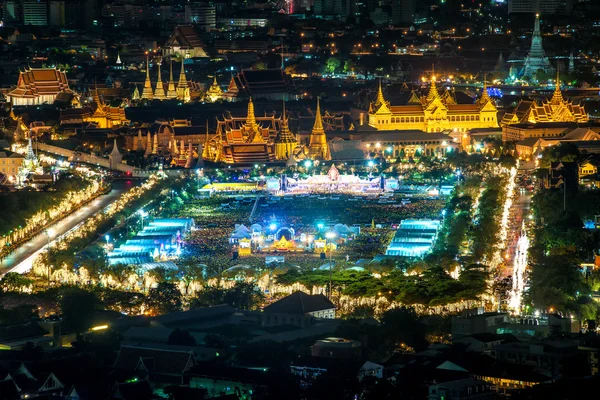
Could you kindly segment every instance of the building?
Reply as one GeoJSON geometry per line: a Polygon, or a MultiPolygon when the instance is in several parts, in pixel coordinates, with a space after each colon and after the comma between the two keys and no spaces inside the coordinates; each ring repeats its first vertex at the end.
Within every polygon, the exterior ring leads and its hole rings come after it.
{"type": "MultiPolygon", "coordinates": [[[[597,132],[587,127],[571,129],[557,128],[553,133],[549,132],[550,128],[546,130],[544,136],[534,134],[527,138],[519,141],[515,143],[517,153],[521,159],[529,159],[534,155],[538,155],[547,147],[563,143],[570,143],[578,147],[581,153],[596,153],[599,151],[590,149],[587,145],[591,144],[597,149],[600,144],[600,134],[597,132]]],[[[521,127],[521,125],[517,125],[511,130],[512,132],[521,127]]],[[[532,129],[525,129],[524,131],[531,135],[532,129]]],[[[592,173],[585,173],[582,175],[589,175],[592,173]]]]}
{"type": "Polygon", "coordinates": [[[536,13],[547,14],[563,14],[570,11],[574,0],[508,0],[508,10],[509,14],[523,13],[532,14],[536,13]]]}
{"type": "Polygon", "coordinates": [[[231,78],[227,91],[223,94],[223,98],[229,101],[237,101],[251,97],[255,99],[282,100],[286,101],[299,99],[299,97],[291,77],[285,73],[283,69],[269,69],[265,70],[243,70],[239,73],[231,78]]]}
{"type": "Polygon", "coordinates": [[[323,295],[311,295],[298,291],[269,305],[264,308],[263,326],[296,325],[296,326],[307,327],[313,324],[315,318],[334,319],[336,307],[332,302],[323,295]]]}
{"type": "Polygon", "coordinates": [[[276,159],[281,160],[287,160],[291,157],[295,150],[298,146],[298,142],[295,136],[289,129],[288,123],[288,119],[286,115],[285,106],[285,102],[283,105],[282,121],[281,119],[280,129],[276,136],[274,140],[275,148],[275,155],[276,159]]]}
{"type": "Polygon", "coordinates": [[[223,92],[219,84],[218,85],[216,74],[215,75],[213,81],[213,82],[209,88],[206,92],[204,96],[204,100],[207,101],[211,102],[215,102],[223,98],[222,97],[223,92]]]}
{"type": "Polygon", "coordinates": [[[559,79],[557,79],[556,87],[551,99],[542,102],[541,104],[534,100],[521,100],[513,112],[507,112],[503,117],[500,124],[503,128],[503,140],[521,140],[526,137],[517,137],[510,129],[506,129],[505,135],[505,128],[510,125],[517,124],[563,123],[587,123],[589,119],[584,107],[581,105],[573,103],[564,99],[561,92],[559,79]]]}
{"type": "Polygon", "coordinates": [[[154,384],[184,384],[184,374],[197,363],[196,362],[193,352],[189,350],[181,350],[127,346],[121,346],[117,359],[114,365],[114,369],[123,374],[129,374],[130,378],[147,379],[154,384]]]}
{"type": "Polygon", "coordinates": [[[493,400],[497,398],[496,392],[492,389],[492,385],[482,380],[467,378],[458,380],[435,384],[429,386],[429,393],[428,400],[493,400]]]}
{"type": "Polygon", "coordinates": [[[168,39],[163,47],[163,56],[182,56],[186,58],[197,58],[208,57],[206,52],[204,43],[200,38],[193,25],[181,25],[175,27],[171,35],[168,39]]]}
{"type": "Polygon", "coordinates": [[[482,353],[491,351],[494,347],[504,342],[504,336],[493,333],[479,333],[467,336],[460,337],[456,339],[453,339],[453,343],[459,343],[465,345],[465,349],[466,351],[482,353]]]}
{"type": "Polygon", "coordinates": [[[172,119],[170,120],[158,119],[146,129],[142,129],[138,130],[137,135],[126,136],[126,148],[133,151],[138,150],[146,150],[148,146],[148,137],[150,137],[150,151],[154,153],[154,142],[156,142],[156,154],[165,154],[175,152],[174,142],[178,147],[182,140],[186,146],[192,144],[195,148],[204,144],[206,137],[206,126],[192,125],[192,121],[185,119],[172,119]]]}
{"type": "Polygon", "coordinates": [[[13,106],[28,105],[38,105],[46,103],[50,104],[54,102],[59,94],[63,93],[76,95],[69,87],[65,72],[52,68],[30,68],[20,72],[17,87],[8,93],[7,96],[13,106]]]}
{"type": "Polygon", "coordinates": [[[531,79],[537,75],[538,70],[543,70],[546,74],[550,74],[554,73],[554,69],[545,53],[542,43],[542,38],[540,28],[539,14],[536,14],[531,44],[529,52],[524,62],[524,66],[521,75],[531,79]]]}
{"type": "Polygon", "coordinates": [[[397,26],[408,26],[412,25],[413,21],[413,16],[415,12],[416,4],[416,0],[392,0],[392,25],[397,26]]]}
{"type": "Polygon", "coordinates": [[[315,0],[313,4],[314,10],[314,14],[317,16],[327,17],[331,18],[340,17],[344,19],[349,16],[353,15],[355,7],[354,6],[355,3],[350,0],[315,0]]]}
{"type": "Polygon", "coordinates": [[[48,4],[46,0],[23,0],[22,3],[23,17],[23,21],[24,25],[47,26],[48,24],[48,4]]]}
{"type": "Polygon", "coordinates": [[[49,17],[48,22],[49,26],[54,27],[66,27],[65,10],[65,1],[52,0],[49,4],[49,17]]]}
{"type": "Polygon", "coordinates": [[[130,123],[125,114],[125,109],[122,107],[112,107],[106,104],[101,98],[97,89],[92,92],[93,98],[93,103],[95,108],[92,114],[88,116],[84,116],[83,121],[86,122],[91,122],[96,124],[98,128],[105,129],[109,129],[120,126],[126,125],[130,123]]]}
{"type": "MultiPolygon", "coordinates": [[[[457,104],[450,92],[440,95],[437,90],[434,76],[431,80],[430,89],[427,96],[418,97],[414,92],[406,105],[393,106],[385,100],[380,81],[376,100],[370,103],[368,114],[368,125],[378,130],[420,130],[426,132],[458,131],[463,132],[476,128],[493,128],[498,126],[497,115],[497,109],[487,93],[487,88],[484,84],[481,98],[472,104],[457,104]]],[[[361,112],[360,119],[362,123],[364,116],[361,112]]]]}
{"type": "Polygon", "coordinates": [[[321,340],[317,340],[315,344],[310,348],[312,357],[332,358],[342,360],[353,360],[360,359],[362,352],[362,345],[360,342],[343,338],[329,337],[321,340]]]}
{"type": "Polygon", "coordinates": [[[246,119],[241,118],[229,117],[217,121],[217,129],[215,134],[204,147],[203,158],[208,161],[219,162],[224,162],[228,164],[238,163],[252,165],[256,163],[271,162],[275,160],[275,151],[274,144],[271,138],[279,128],[280,121],[272,117],[266,117],[256,118],[254,112],[254,105],[250,97],[248,104],[248,110],[246,119]]]}
{"type": "Polygon", "coordinates": [[[248,28],[265,27],[268,22],[268,18],[256,17],[228,17],[224,18],[218,18],[217,22],[219,26],[223,26],[227,29],[238,28],[248,28]]]}
{"type": "Polygon", "coordinates": [[[491,356],[500,362],[511,364],[525,365],[537,368],[538,371],[546,373],[554,378],[558,378],[571,368],[575,369],[579,366],[587,364],[587,354],[578,351],[578,341],[564,339],[550,341],[526,343],[520,342],[505,343],[495,346],[491,351],[491,356]]]}
{"type": "Polygon", "coordinates": [[[20,0],[9,0],[2,3],[2,11],[3,21],[6,23],[13,23],[20,24],[23,19],[23,13],[22,4],[20,0]]]}
{"type": "Polygon", "coordinates": [[[451,331],[453,338],[459,338],[465,336],[470,336],[474,334],[485,333],[496,333],[496,329],[508,321],[508,314],[495,312],[483,312],[483,309],[477,309],[473,310],[465,310],[460,317],[453,317],[451,331]]]}
{"type": "Polygon", "coordinates": [[[211,5],[199,3],[195,3],[191,4],[185,4],[185,19],[186,23],[195,25],[202,31],[208,32],[215,29],[216,25],[216,10],[214,6],[215,5],[211,5]]]}
{"type": "Polygon", "coordinates": [[[11,185],[17,183],[17,178],[25,157],[19,153],[15,153],[8,151],[0,151],[0,185],[11,185]]]}
{"type": "Polygon", "coordinates": [[[386,255],[391,256],[396,256],[419,257],[429,252],[435,241],[441,225],[440,220],[409,220],[401,220],[400,226],[396,232],[386,251],[386,255]]]}

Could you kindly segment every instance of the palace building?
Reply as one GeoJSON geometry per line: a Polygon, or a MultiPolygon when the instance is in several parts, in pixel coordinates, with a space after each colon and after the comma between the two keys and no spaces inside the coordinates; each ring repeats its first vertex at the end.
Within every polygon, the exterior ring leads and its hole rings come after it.
{"type": "Polygon", "coordinates": [[[215,73],[212,85],[210,87],[206,92],[204,96],[204,100],[213,103],[221,99],[222,99],[223,92],[221,88],[217,82],[217,78],[215,73]]]}
{"type": "Polygon", "coordinates": [[[92,114],[83,118],[84,122],[91,122],[96,124],[98,128],[102,128],[103,129],[108,128],[110,129],[119,126],[127,125],[130,121],[126,118],[125,109],[122,107],[113,107],[106,105],[100,97],[97,88],[92,93],[94,105],[96,107],[92,114]]]}
{"type": "Polygon", "coordinates": [[[487,88],[484,84],[482,96],[473,104],[457,104],[450,92],[445,92],[442,96],[438,92],[435,81],[435,76],[432,76],[430,88],[427,96],[419,96],[414,92],[406,105],[392,105],[385,100],[380,82],[377,94],[376,100],[370,103],[368,114],[368,125],[378,130],[420,130],[426,132],[433,132],[456,131],[463,132],[476,128],[492,128],[498,126],[497,115],[497,109],[487,92],[487,88]]]}
{"type": "Polygon", "coordinates": [[[225,100],[233,102],[252,97],[256,99],[282,100],[286,101],[299,99],[299,95],[290,76],[282,69],[255,70],[243,70],[231,78],[226,92],[222,95],[225,100]]]}
{"type": "Polygon", "coordinates": [[[60,93],[65,93],[75,96],[75,93],[69,87],[67,78],[65,72],[52,68],[30,68],[20,72],[18,80],[17,87],[8,93],[7,96],[13,106],[18,106],[37,105],[46,103],[52,104],[60,93]]]}
{"type": "Polygon", "coordinates": [[[215,135],[209,139],[203,150],[203,158],[208,161],[219,162],[230,164],[249,164],[271,162],[275,160],[275,145],[271,139],[279,129],[281,121],[272,116],[255,118],[254,105],[250,97],[248,104],[248,110],[246,119],[233,117],[227,117],[218,121],[215,135]]]}
{"type": "Polygon", "coordinates": [[[534,100],[521,100],[513,112],[505,114],[501,121],[501,125],[505,127],[509,125],[527,123],[535,124],[540,123],[563,123],[567,122],[582,123],[588,122],[589,118],[583,106],[568,101],[564,99],[560,90],[560,81],[557,75],[557,81],[555,90],[551,99],[545,101],[540,104],[534,100]]]}
{"type": "Polygon", "coordinates": [[[173,56],[177,54],[186,58],[201,58],[208,57],[204,44],[193,25],[182,25],[175,27],[173,32],[163,47],[163,54],[165,57],[169,56],[173,56]]]}

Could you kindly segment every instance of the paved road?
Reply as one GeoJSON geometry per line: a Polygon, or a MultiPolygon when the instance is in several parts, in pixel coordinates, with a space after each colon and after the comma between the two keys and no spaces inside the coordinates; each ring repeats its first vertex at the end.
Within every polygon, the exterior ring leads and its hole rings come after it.
{"type": "Polygon", "coordinates": [[[518,255],[518,241],[522,233],[522,225],[524,220],[529,217],[532,195],[532,191],[523,190],[517,187],[518,194],[513,203],[510,215],[510,223],[508,237],[508,242],[509,244],[507,253],[508,257],[506,264],[508,268],[505,271],[507,275],[512,275],[512,268],[518,255]]]}
{"type": "Polygon", "coordinates": [[[47,247],[48,242],[53,243],[55,240],[74,228],[88,218],[96,214],[116,200],[121,194],[127,191],[137,184],[130,181],[114,183],[112,191],[107,194],[99,197],[63,219],[57,222],[48,228],[49,237],[46,233],[41,233],[22,245],[13,252],[4,258],[0,264],[0,275],[9,272],[16,272],[23,273],[30,269],[35,258],[39,253],[47,247]]]}

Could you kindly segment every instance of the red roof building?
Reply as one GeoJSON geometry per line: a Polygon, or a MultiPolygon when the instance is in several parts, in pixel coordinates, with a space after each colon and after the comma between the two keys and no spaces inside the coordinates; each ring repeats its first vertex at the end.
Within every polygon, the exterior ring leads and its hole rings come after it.
{"type": "Polygon", "coordinates": [[[7,95],[12,105],[37,105],[46,103],[50,104],[54,102],[57,96],[61,93],[75,94],[69,87],[65,72],[52,68],[39,68],[32,69],[30,68],[20,73],[17,86],[14,90],[10,91],[7,95]]]}

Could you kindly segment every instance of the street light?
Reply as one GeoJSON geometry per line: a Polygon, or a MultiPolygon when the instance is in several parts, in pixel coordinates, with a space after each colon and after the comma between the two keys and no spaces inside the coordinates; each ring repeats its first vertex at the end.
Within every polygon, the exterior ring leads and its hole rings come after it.
{"type": "Polygon", "coordinates": [[[202,172],[201,169],[197,169],[196,171],[197,179],[197,190],[198,192],[200,188],[199,187],[200,181],[199,183],[200,176],[202,172]]]}
{"type": "MultiPolygon", "coordinates": [[[[332,250],[333,252],[332,246],[333,238],[336,236],[334,232],[330,231],[326,233],[326,237],[329,241],[329,282],[329,299],[331,299],[332,293],[332,250]]],[[[327,245],[327,240],[326,243],[327,245]]]]}
{"type": "Polygon", "coordinates": [[[141,224],[142,230],[144,227],[144,217],[148,216],[148,213],[146,212],[142,209],[141,210],[140,208],[139,213],[141,217],[141,224]]]}
{"type": "Polygon", "coordinates": [[[107,251],[108,249],[110,237],[108,234],[106,236],[105,234],[106,245],[107,251]]]}

